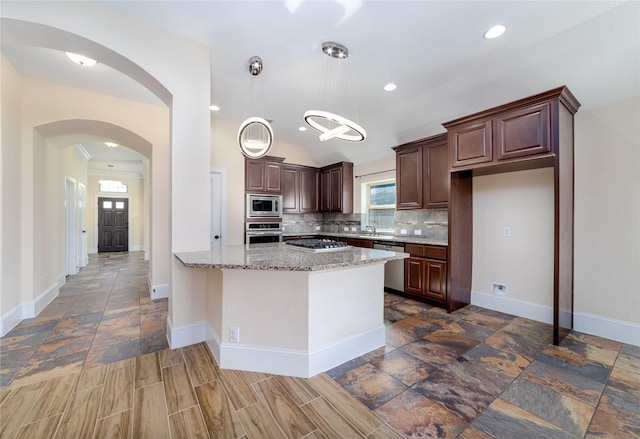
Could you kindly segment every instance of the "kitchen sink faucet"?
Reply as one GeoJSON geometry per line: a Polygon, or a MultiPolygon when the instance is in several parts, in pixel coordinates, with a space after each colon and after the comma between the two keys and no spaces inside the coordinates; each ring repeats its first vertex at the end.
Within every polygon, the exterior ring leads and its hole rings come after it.
{"type": "Polygon", "coordinates": [[[376,230],[374,226],[367,225],[366,228],[370,235],[375,236],[377,234],[376,230]]]}

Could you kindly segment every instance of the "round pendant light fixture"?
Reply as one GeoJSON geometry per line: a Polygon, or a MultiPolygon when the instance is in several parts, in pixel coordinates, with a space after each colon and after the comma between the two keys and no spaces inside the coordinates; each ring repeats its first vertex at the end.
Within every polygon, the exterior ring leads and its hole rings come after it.
{"type": "MultiPolygon", "coordinates": [[[[273,131],[269,122],[263,117],[254,116],[245,119],[240,126],[237,136],[238,144],[243,155],[253,159],[262,157],[268,153],[273,143],[273,131]]],[[[253,82],[254,78],[260,75],[263,69],[262,58],[255,56],[249,60],[249,71],[252,77],[250,89],[249,107],[253,99],[253,82]]],[[[262,99],[260,104],[262,110],[262,99]]],[[[261,82],[261,91],[263,90],[261,82]]]]}
{"type": "MultiPolygon", "coordinates": [[[[334,113],[330,111],[318,110],[310,110],[305,112],[304,117],[305,122],[320,133],[319,137],[320,141],[326,141],[334,138],[347,141],[358,142],[366,140],[366,131],[359,125],[348,118],[334,113]]],[[[341,84],[344,90],[339,90],[339,98],[346,102],[348,101],[351,93],[346,63],[349,53],[348,49],[343,45],[333,42],[324,42],[322,45],[322,52],[329,57],[337,59],[338,63],[345,64],[345,66],[339,66],[339,73],[343,73],[343,78],[339,78],[339,82],[338,87],[332,87],[328,78],[324,83],[325,95],[330,95],[332,90],[338,89],[341,84]]],[[[329,97],[324,96],[325,100],[329,97]]]]}

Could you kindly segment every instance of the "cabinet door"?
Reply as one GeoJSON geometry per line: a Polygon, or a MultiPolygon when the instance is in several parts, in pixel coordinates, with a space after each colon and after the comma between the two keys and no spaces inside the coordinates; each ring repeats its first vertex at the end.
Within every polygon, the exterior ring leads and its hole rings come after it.
{"type": "Polygon", "coordinates": [[[301,169],[299,173],[299,179],[298,179],[300,186],[299,197],[299,211],[305,213],[311,213],[318,212],[318,186],[319,174],[317,170],[313,169],[301,169]]]}
{"type": "Polygon", "coordinates": [[[426,259],[423,266],[424,268],[423,278],[425,281],[423,293],[428,298],[439,301],[444,302],[446,301],[446,285],[447,275],[446,262],[428,259],[426,259]]]}
{"type": "Polygon", "coordinates": [[[330,189],[329,191],[330,195],[329,199],[330,207],[330,211],[335,212],[342,212],[342,168],[336,168],[330,170],[330,189]]]}
{"type": "MultiPolygon", "coordinates": [[[[396,210],[411,209],[419,209],[423,208],[423,148],[418,146],[408,149],[404,149],[396,153],[396,210]]],[[[445,171],[449,172],[445,161],[445,171]]]]}
{"type": "Polygon", "coordinates": [[[284,167],[281,171],[281,184],[283,199],[283,213],[294,213],[299,212],[299,175],[296,169],[291,169],[284,167]]]}
{"type": "Polygon", "coordinates": [[[492,142],[492,123],[490,119],[486,121],[475,122],[464,125],[460,125],[449,132],[449,143],[451,151],[451,166],[454,168],[493,161],[492,142]]]}
{"type": "Polygon", "coordinates": [[[275,193],[281,194],[281,169],[282,165],[278,163],[265,162],[265,191],[275,193]]]}
{"type": "Polygon", "coordinates": [[[423,293],[423,275],[424,259],[410,257],[410,258],[405,259],[405,292],[422,295],[423,293]]]}
{"type": "Polygon", "coordinates": [[[551,144],[549,131],[550,121],[550,103],[546,103],[522,109],[508,112],[498,116],[494,119],[495,127],[495,142],[498,160],[505,160],[532,155],[549,153],[551,144]]]}
{"type": "Polygon", "coordinates": [[[245,188],[247,192],[261,192],[265,191],[265,162],[257,160],[246,160],[245,173],[245,188]]]}
{"type": "Polygon", "coordinates": [[[445,140],[442,144],[425,146],[423,149],[424,172],[426,173],[426,183],[424,186],[424,208],[438,209],[447,208],[448,204],[449,182],[448,157],[448,146],[445,140]]]}
{"type": "Polygon", "coordinates": [[[331,187],[330,170],[325,170],[320,173],[320,211],[325,212],[330,211],[331,203],[330,204],[331,191],[331,187]]]}

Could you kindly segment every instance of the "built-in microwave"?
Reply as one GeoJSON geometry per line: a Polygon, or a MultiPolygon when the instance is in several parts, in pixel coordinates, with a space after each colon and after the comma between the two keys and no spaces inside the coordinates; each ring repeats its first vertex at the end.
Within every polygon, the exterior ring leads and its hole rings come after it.
{"type": "Polygon", "coordinates": [[[247,218],[282,218],[282,195],[251,194],[246,194],[246,212],[247,218]]]}

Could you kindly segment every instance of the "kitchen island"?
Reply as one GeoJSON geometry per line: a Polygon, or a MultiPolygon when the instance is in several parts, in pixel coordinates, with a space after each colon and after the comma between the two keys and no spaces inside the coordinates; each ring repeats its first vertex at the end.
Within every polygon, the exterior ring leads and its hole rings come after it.
{"type": "Polygon", "coordinates": [[[385,345],[384,312],[384,265],[387,261],[406,258],[408,254],[354,247],[315,253],[284,244],[256,244],[249,246],[223,246],[209,251],[176,253],[175,257],[186,267],[196,270],[206,270],[207,335],[206,340],[220,367],[302,377],[310,377],[385,345]]]}

